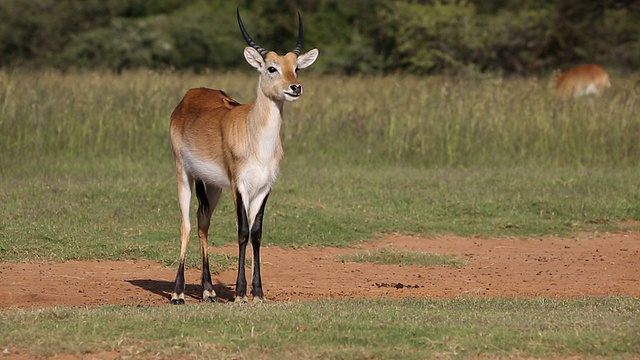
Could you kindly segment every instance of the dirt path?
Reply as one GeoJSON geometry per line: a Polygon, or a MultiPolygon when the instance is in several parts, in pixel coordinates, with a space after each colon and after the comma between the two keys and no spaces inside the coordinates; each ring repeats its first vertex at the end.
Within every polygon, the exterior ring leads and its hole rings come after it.
{"type": "MultiPolygon", "coordinates": [[[[393,236],[352,249],[325,248],[300,250],[265,247],[263,251],[263,284],[268,301],[362,298],[370,299],[469,297],[564,297],[617,295],[640,296],[640,234],[593,234],[572,238],[516,239],[489,239],[452,237],[422,238],[406,236],[393,236]],[[466,266],[456,268],[376,265],[335,261],[337,256],[384,247],[453,255],[466,262],[466,266]]],[[[58,305],[71,306],[120,305],[168,305],[175,270],[150,261],[73,261],[62,263],[0,263],[0,308],[40,308],[58,305]]],[[[218,296],[228,301],[234,298],[235,269],[213,276],[218,296]]],[[[187,269],[187,303],[197,302],[200,296],[199,269],[187,269]]],[[[230,254],[236,254],[235,245],[210,249],[230,254]]]]}

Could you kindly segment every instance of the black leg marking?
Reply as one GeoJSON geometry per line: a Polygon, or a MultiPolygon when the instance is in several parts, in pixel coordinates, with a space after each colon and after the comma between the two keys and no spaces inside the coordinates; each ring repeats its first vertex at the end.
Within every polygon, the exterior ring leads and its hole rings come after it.
{"type": "Polygon", "coordinates": [[[176,305],[181,305],[185,303],[184,298],[185,287],[184,268],[184,263],[180,263],[176,277],[175,283],[174,292],[171,299],[171,304],[176,305]]]}
{"type": "Polygon", "coordinates": [[[262,286],[260,268],[260,249],[262,234],[263,216],[269,193],[267,193],[257,214],[251,229],[251,240],[253,251],[253,262],[254,260],[252,283],[252,290],[251,292],[254,298],[263,298],[264,296],[262,286]]]}
{"type": "Polygon", "coordinates": [[[205,236],[205,240],[208,234],[208,230],[210,225],[210,219],[212,213],[204,183],[201,181],[196,181],[196,193],[199,205],[198,207],[197,216],[198,234],[200,238],[203,234],[205,236]]]}
{"type": "Polygon", "coordinates": [[[203,181],[198,180],[195,187],[199,205],[197,213],[198,229],[198,234],[200,242],[202,264],[201,273],[201,282],[203,289],[203,301],[208,302],[216,302],[217,300],[213,289],[210,271],[207,247],[208,245],[208,230],[210,225],[210,221],[213,209],[210,203],[205,185],[203,181]]]}
{"type": "Polygon", "coordinates": [[[199,202],[198,215],[202,214],[203,215],[209,215],[210,209],[210,205],[208,200],[205,186],[203,181],[197,180],[195,188],[197,197],[199,202]]]}
{"type": "Polygon", "coordinates": [[[238,271],[236,285],[236,301],[243,301],[246,297],[247,284],[245,272],[245,258],[246,248],[249,238],[249,231],[248,218],[243,199],[238,191],[236,189],[236,206],[237,218],[238,234],[239,254],[238,271]]]}
{"type": "Polygon", "coordinates": [[[209,261],[208,256],[203,257],[202,272],[203,299],[204,302],[217,302],[218,299],[213,289],[211,277],[209,267],[209,261]]]}

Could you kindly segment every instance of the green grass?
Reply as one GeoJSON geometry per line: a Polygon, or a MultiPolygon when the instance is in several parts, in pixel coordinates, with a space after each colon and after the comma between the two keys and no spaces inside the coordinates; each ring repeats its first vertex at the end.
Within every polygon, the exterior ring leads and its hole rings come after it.
{"type": "MultiPolygon", "coordinates": [[[[582,231],[611,231],[621,228],[620,221],[640,219],[640,186],[635,168],[553,168],[547,169],[505,168],[427,169],[404,166],[335,165],[317,168],[292,155],[286,159],[266,211],[264,241],[267,245],[290,246],[349,246],[357,242],[373,239],[385,233],[396,232],[428,236],[438,234],[497,236],[523,236],[568,235],[582,231]]],[[[60,158],[39,165],[27,163],[3,168],[0,180],[0,200],[4,205],[0,210],[0,261],[95,259],[150,259],[174,266],[177,260],[179,225],[179,213],[171,160],[168,156],[164,163],[147,164],[128,159],[106,159],[99,162],[67,162],[60,158]]],[[[225,192],[212,224],[211,239],[217,245],[235,241],[235,218],[229,193],[225,192]]],[[[196,241],[192,241],[189,261],[192,266],[199,265],[196,241]]]]}
{"type": "Polygon", "coordinates": [[[399,265],[404,266],[408,265],[429,266],[448,266],[452,267],[463,266],[464,262],[457,259],[453,256],[403,250],[388,248],[384,248],[375,250],[340,256],[335,260],[346,262],[358,262],[378,264],[389,265],[399,265]]]}
{"type": "Polygon", "coordinates": [[[193,356],[199,358],[239,358],[277,359],[286,358],[337,359],[404,358],[408,359],[497,357],[512,358],[576,357],[627,358],[637,357],[640,346],[640,300],[627,298],[594,298],[570,300],[526,299],[503,299],[481,300],[473,299],[378,301],[323,301],[250,305],[219,305],[204,304],[181,307],[167,306],[156,308],[138,307],[60,308],[0,312],[0,339],[13,350],[43,356],[57,354],[79,354],[117,350],[121,356],[154,357],[193,356]]]}
{"type": "MultiPolygon", "coordinates": [[[[286,156],[265,215],[264,243],[274,246],[351,246],[392,232],[428,236],[441,234],[526,237],[552,235],[568,236],[583,231],[637,230],[640,217],[640,105],[633,90],[634,76],[615,80],[613,89],[602,98],[557,104],[550,98],[545,80],[527,79],[412,77],[349,78],[303,75],[305,94],[300,101],[286,106],[282,133],[286,156]]],[[[244,103],[254,97],[256,74],[160,74],[140,71],[119,76],[98,73],[0,72],[0,250],[0,261],[65,261],[75,259],[151,259],[174,267],[178,257],[179,218],[168,130],[169,114],[189,87],[217,86],[244,103]]],[[[128,355],[141,350],[147,357],[192,354],[215,357],[316,358],[558,357],[562,356],[627,358],[640,357],[638,299],[605,298],[558,301],[539,299],[368,301],[271,304],[238,308],[232,305],[146,308],[112,307],[0,311],[0,345],[20,347],[33,354],[80,353],[117,349],[128,355]]],[[[212,222],[211,239],[216,245],[235,241],[235,218],[230,197],[226,191],[212,222]]],[[[188,266],[199,266],[197,241],[191,241],[188,266]]],[[[217,271],[235,262],[232,257],[217,256],[212,259],[217,271]]]]}
{"type": "MultiPolygon", "coordinates": [[[[287,105],[282,132],[287,153],[316,158],[320,163],[377,164],[403,163],[421,167],[526,166],[637,166],[640,153],[637,91],[634,87],[637,74],[614,80],[615,85],[604,97],[560,103],[552,99],[546,80],[528,79],[502,79],[494,77],[460,78],[396,76],[364,78],[303,75],[301,80],[305,86],[305,96],[300,101],[287,105]]],[[[199,76],[139,72],[116,76],[98,73],[25,73],[0,71],[0,137],[3,153],[21,157],[36,154],[66,157],[97,158],[122,156],[141,161],[165,161],[170,154],[167,132],[169,115],[188,88],[202,86],[221,88],[241,102],[251,101],[255,96],[256,77],[254,73],[210,74],[199,76]]]]}

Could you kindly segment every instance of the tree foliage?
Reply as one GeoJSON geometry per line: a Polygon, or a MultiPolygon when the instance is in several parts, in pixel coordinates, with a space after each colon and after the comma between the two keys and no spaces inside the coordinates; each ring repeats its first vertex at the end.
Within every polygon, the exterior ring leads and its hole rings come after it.
{"type": "Polygon", "coordinates": [[[297,32],[297,10],[303,14],[305,25],[305,50],[316,46],[322,51],[315,70],[342,73],[376,73],[404,71],[423,74],[486,71],[508,74],[535,74],[584,62],[595,62],[624,71],[637,69],[640,64],[640,2],[629,0],[604,0],[599,2],[536,0],[313,0],[247,0],[236,3],[220,0],[3,0],[0,4],[0,67],[108,68],[117,71],[129,68],[176,69],[229,69],[246,66],[242,57],[242,49],[245,45],[238,31],[235,16],[236,6],[240,8],[248,30],[254,39],[264,47],[282,53],[293,49],[297,32]]]}

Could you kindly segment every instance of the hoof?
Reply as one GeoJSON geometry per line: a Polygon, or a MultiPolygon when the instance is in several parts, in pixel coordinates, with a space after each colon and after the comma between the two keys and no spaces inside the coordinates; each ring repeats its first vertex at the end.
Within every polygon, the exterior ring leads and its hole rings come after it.
{"type": "Polygon", "coordinates": [[[245,295],[244,297],[236,297],[234,301],[234,303],[239,303],[241,304],[248,303],[248,299],[245,295]]]}
{"type": "Polygon", "coordinates": [[[203,302],[208,303],[214,303],[218,302],[218,300],[217,296],[208,296],[204,298],[203,297],[203,302]]]}
{"type": "Polygon", "coordinates": [[[213,290],[204,290],[203,293],[202,297],[202,301],[208,303],[213,303],[218,302],[218,298],[213,290]]]}
{"type": "Polygon", "coordinates": [[[266,299],[263,297],[254,297],[253,299],[253,303],[258,304],[262,303],[266,303],[266,299]]]}
{"type": "Polygon", "coordinates": [[[171,299],[171,304],[174,305],[183,305],[185,304],[185,300],[180,298],[175,298],[177,299],[171,299]]]}

